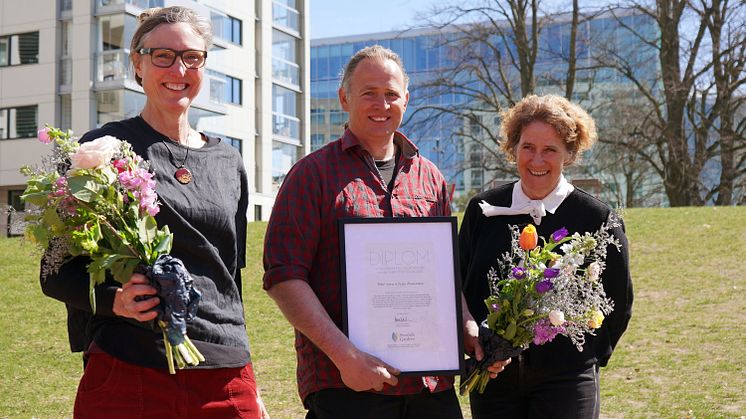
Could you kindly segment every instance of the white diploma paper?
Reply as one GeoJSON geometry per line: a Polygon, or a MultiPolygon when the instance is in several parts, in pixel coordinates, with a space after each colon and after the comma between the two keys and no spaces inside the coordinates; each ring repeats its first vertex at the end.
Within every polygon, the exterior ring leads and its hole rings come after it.
{"type": "Polygon", "coordinates": [[[453,227],[450,222],[365,223],[344,225],[346,309],[348,336],[358,348],[381,359],[404,372],[418,372],[459,373],[462,356],[460,346],[460,301],[456,285],[453,227]]]}

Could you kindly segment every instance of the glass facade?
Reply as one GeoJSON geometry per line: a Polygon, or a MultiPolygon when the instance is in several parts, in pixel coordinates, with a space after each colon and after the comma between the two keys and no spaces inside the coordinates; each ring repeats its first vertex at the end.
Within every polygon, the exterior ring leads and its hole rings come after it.
{"type": "MultiPolygon", "coordinates": [[[[442,75],[443,69],[451,66],[453,57],[460,52],[447,42],[457,35],[433,32],[417,35],[390,33],[378,38],[359,42],[351,41],[330,44],[323,41],[312,44],[310,60],[311,72],[311,125],[312,151],[337,138],[343,133],[346,116],[338,103],[337,91],[343,66],[355,52],[367,46],[378,44],[391,49],[400,56],[410,77],[410,103],[402,130],[418,146],[420,153],[438,165],[448,181],[455,184],[458,192],[467,192],[472,189],[482,189],[491,176],[482,169],[466,169],[474,159],[482,160],[481,154],[468,152],[473,148],[464,146],[465,139],[458,136],[456,132],[470,130],[479,137],[481,128],[478,124],[452,117],[443,117],[435,122],[423,123],[429,115],[427,110],[421,108],[426,105],[436,105],[446,107],[465,106],[468,98],[452,91],[435,91],[421,86],[423,82],[442,75]]],[[[655,77],[657,70],[654,49],[646,46],[612,17],[592,19],[579,27],[577,52],[580,62],[589,63],[593,58],[593,45],[603,39],[621,50],[636,49],[640,58],[637,72],[655,77]]],[[[562,59],[569,54],[570,23],[556,23],[544,28],[540,42],[540,50],[535,69],[538,93],[554,93],[565,78],[565,63],[562,59]]],[[[595,73],[580,71],[577,76],[577,83],[593,84],[595,90],[626,82],[613,72],[601,70],[595,73]]],[[[656,30],[653,21],[643,16],[635,15],[624,18],[624,23],[644,34],[654,35],[656,30]]],[[[484,124],[498,126],[500,122],[492,113],[481,116],[484,124]]],[[[511,48],[496,37],[492,42],[504,54],[511,48]]],[[[470,84],[477,90],[486,88],[476,80],[462,80],[463,84],[470,84]]],[[[587,99],[587,95],[579,92],[578,99],[587,99]]]]}

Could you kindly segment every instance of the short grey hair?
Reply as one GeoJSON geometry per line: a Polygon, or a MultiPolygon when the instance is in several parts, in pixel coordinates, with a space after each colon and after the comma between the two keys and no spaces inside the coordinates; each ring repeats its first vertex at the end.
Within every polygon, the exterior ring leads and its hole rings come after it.
{"type": "Polygon", "coordinates": [[[397,64],[403,75],[405,90],[408,86],[409,82],[409,77],[404,68],[404,66],[400,56],[391,50],[380,45],[371,45],[360,50],[351,57],[342,72],[341,83],[340,87],[346,92],[349,92],[350,84],[350,80],[354,71],[360,62],[365,59],[371,59],[390,60],[397,64]]]}
{"type": "MultiPolygon", "coordinates": [[[[213,36],[211,23],[191,9],[179,6],[148,8],[141,12],[137,19],[139,25],[133,36],[131,41],[130,52],[131,58],[142,46],[142,44],[147,35],[162,24],[187,23],[197,35],[203,39],[205,43],[205,50],[209,50],[212,45],[213,36]]],[[[135,73],[135,79],[138,84],[142,86],[142,79],[135,73]]]]}

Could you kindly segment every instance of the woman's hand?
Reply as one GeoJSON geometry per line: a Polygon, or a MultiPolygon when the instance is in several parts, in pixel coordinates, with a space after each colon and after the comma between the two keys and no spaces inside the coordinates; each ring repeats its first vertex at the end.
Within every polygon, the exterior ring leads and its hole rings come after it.
{"type": "MultiPolygon", "coordinates": [[[[473,319],[470,319],[465,322],[464,329],[464,337],[465,349],[468,355],[474,357],[477,361],[481,361],[485,355],[478,338],[479,332],[479,327],[473,319]]],[[[511,362],[511,358],[497,361],[487,367],[487,369],[490,373],[490,378],[494,379],[511,362]]]]}
{"type": "Polygon", "coordinates": [[[266,407],[264,403],[263,402],[261,395],[258,388],[257,389],[257,403],[260,409],[261,417],[261,419],[270,419],[270,416],[266,407]]]}
{"type": "Polygon", "coordinates": [[[112,310],[117,316],[131,318],[143,322],[151,321],[157,317],[157,312],[151,310],[161,302],[156,295],[158,290],[151,286],[147,277],[141,274],[133,274],[130,280],[117,290],[114,299],[112,310]],[[148,297],[152,298],[141,299],[136,297],[148,297]]]}

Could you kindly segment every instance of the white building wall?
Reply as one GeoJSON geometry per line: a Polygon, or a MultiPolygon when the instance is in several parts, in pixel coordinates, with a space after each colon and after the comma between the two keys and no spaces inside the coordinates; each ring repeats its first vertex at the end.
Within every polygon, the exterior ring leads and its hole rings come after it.
{"type": "MultiPolygon", "coordinates": [[[[34,64],[0,67],[0,108],[38,105],[37,122],[39,129],[46,124],[60,126],[60,94],[69,95],[72,109],[70,124],[76,134],[82,134],[97,125],[96,89],[142,91],[131,78],[123,81],[96,83],[97,55],[100,44],[96,0],[72,0],[72,10],[60,14],[58,0],[0,0],[0,36],[39,31],[39,63],[34,64]],[[69,56],[72,70],[71,84],[60,86],[61,25],[59,18],[68,19],[72,24],[69,56]]],[[[275,195],[272,183],[272,0],[239,1],[225,0],[164,0],[165,5],[180,4],[208,14],[211,9],[242,20],[242,46],[218,39],[216,44],[226,49],[210,51],[207,67],[242,80],[242,105],[218,104],[209,102],[209,82],[205,84],[195,104],[223,115],[199,119],[197,129],[241,139],[243,156],[249,178],[250,192],[249,220],[268,220],[275,195]]],[[[25,179],[19,172],[20,166],[38,164],[49,149],[34,138],[0,140],[0,208],[8,203],[8,190],[23,190],[25,179]]],[[[309,151],[310,81],[309,67],[310,45],[308,15],[309,0],[297,0],[301,21],[299,59],[302,77],[301,84],[302,98],[298,115],[301,120],[301,139],[303,154],[309,151]]],[[[140,11],[135,6],[112,4],[101,10],[114,14],[140,11]]],[[[5,234],[7,217],[0,213],[0,235],[5,234]]]]}

